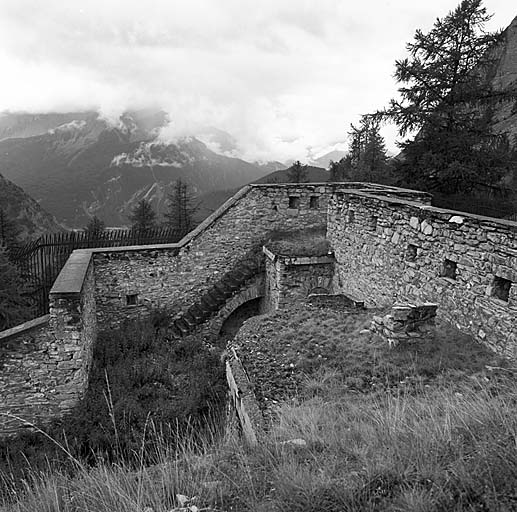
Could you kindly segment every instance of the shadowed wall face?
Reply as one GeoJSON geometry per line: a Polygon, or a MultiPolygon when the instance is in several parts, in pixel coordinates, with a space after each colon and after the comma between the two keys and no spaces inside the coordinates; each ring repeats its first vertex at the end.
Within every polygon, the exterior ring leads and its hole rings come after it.
{"type": "Polygon", "coordinates": [[[470,334],[500,354],[517,358],[517,227],[514,223],[421,206],[401,201],[348,194],[332,197],[329,206],[328,238],[335,253],[336,265],[334,291],[362,298],[367,306],[389,306],[397,302],[438,303],[438,315],[470,334]]]}

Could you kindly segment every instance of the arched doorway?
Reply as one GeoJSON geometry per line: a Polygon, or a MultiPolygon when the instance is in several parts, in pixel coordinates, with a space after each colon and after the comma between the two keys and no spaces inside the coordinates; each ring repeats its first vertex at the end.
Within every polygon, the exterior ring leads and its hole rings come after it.
{"type": "Polygon", "coordinates": [[[219,333],[219,342],[225,344],[230,339],[234,337],[244,322],[249,318],[261,314],[263,297],[258,297],[245,302],[237,307],[224,321],[221,326],[219,333]]]}

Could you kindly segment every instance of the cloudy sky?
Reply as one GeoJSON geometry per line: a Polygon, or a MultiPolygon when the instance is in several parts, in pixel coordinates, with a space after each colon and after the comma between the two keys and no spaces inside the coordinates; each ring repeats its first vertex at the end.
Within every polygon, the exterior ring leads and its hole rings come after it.
{"type": "MultiPolygon", "coordinates": [[[[416,28],[430,29],[436,17],[442,17],[459,2],[451,0],[196,0],[0,0],[0,110],[41,112],[98,109],[108,118],[114,118],[126,108],[156,106],[168,111],[172,122],[163,137],[195,133],[202,126],[214,126],[229,131],[237,140],[243,157],[263,160],[297,158],[302,159],[322,152],[345,140],[349,125],[363,114],[384,106],[397,89],[392,77],[395,59],[405,56],[405,43],[411,40],[416,28]]],[[[517,14],[517,7],[510,0],[485,0],[484,4],[494,16],[489,28],[505,28],[517,14]]],[[[387,128],[385,132],[389,147],[394,149],[394,130],[387,128]]]]}

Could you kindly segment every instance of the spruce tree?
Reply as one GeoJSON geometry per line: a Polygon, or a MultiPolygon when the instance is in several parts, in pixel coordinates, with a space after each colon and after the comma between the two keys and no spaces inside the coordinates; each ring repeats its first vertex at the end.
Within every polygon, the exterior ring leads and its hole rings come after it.
{"type": "Polygon", "coordinates": [[[338,162],[331,161],[329,167],[329,181],[334,182],[350,181],[353,171],[352,163],[352,159],[350,153],[342,158],[338,162]]]}
{"type": "Polygon", "coordinates": [[[0,331],[7,329],[18,324],[34,318],[35,310],[31,301],[28,295],[29,290],[27,285],[23,279],[17,266],[9,260],[7,250],[4,245],[0,244],[0,331]]]}
{"type": "Polygon", "coordinates": [[[351,170],[350,175],[350,179],[357,181],[379,182],[383,183],[387,182],[387,174],[388,168],[386,150],[384,140],[379,131],[379,121],[369,116],[363,116],[358,127],[351,125],[351,130],[349,134],[350,139],[349,156],[351,170]]]}
{"type": "Polygon", "coordinates": [[[95,216],[90,219],[84,231],[89,234],[91,238],[96,239],[101,238],[103,233],[105,230],[105,222],[100,219],[96,216],[95,216]]]}
{"type": "Polygon", "coordinates": [[[153,209],[151,203],[145,199],[141,199],[137,204],[132,210],[130,215],[128,217],[132,224],[131,229],[137,232],[144,232],[155,227],[156,225],[156,214],[153,209]]]}
{"type": "Polygon", "coordinates": [[[294,162],[292,166],[288,169],[288,176],[289,182],[296,183],[301,183],[306,182],[308,177],[307,174],[307,165],[303,165],[299,160],[294,162]]]}
{"type": "Polygon", "coordinates": [[[19,230],[13,220],[8,216],[7,212],[4,208],[0,206],[0,244],[3,244],[7,249],[11,249],[17,245],[17,238],[19,230]]]}
{"type": "Polygon", "coordinates": [[[172,192],[168,196],[168,209],[164,215],[165,219],[165,225],[185,234],[192,230],[194,226],[194,215],[198,208],[194,201],[194,196],[189,190],[187,183],[179,179],[175,184],[172,192]]]}

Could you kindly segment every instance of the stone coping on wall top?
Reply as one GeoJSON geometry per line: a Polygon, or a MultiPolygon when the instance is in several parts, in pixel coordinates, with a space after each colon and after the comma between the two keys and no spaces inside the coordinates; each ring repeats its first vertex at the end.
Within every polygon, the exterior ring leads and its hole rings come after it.
{"type": "Polygon", "coordinates": [[[50,291],[50,296],[55,296],[75,294],[80,294],[82,289],[85,278],[92,258],[92,250],[86,250],[76,250],[72,252],[65,265],[59,274],[50,291]]]}
{"type": "Polygon", "coordinates": [[[323,264],[329,264],[335,262],[334,256],[330,254],[319,256],[291,256],[273,253],[272,251],[265,246],[263,246],[263,252],[266,256],[266,257],[272,261],[280,261],[287,265],[300,265],[323,264]]]}
{"type": "Polygon", "coordinates": [[[407,206],[416,210],[419,210],[442,216],[448,216],[448,221],[453,223],[462,224],[465,219],[469,219],[481,223],[502,226],[507,228],[511,228],[512,231],[517,230],[517,221],[484,216],[455,210],[445,209],[429,205],[422,204],[406,199],[389,196],[380,196],[365,192],[352,190],[341,193],[351,196],[356,196],[363,197],[374,200],[393,204],[407,206]]]}
{"type": "Polygon", "coordinates": [[[23,323],[11,328],[0,332],[0,343],[12,337],[20,334],[29,331],[47,324],[49,320],[50,315],[48,314],[37,318],[23,323]]]}

